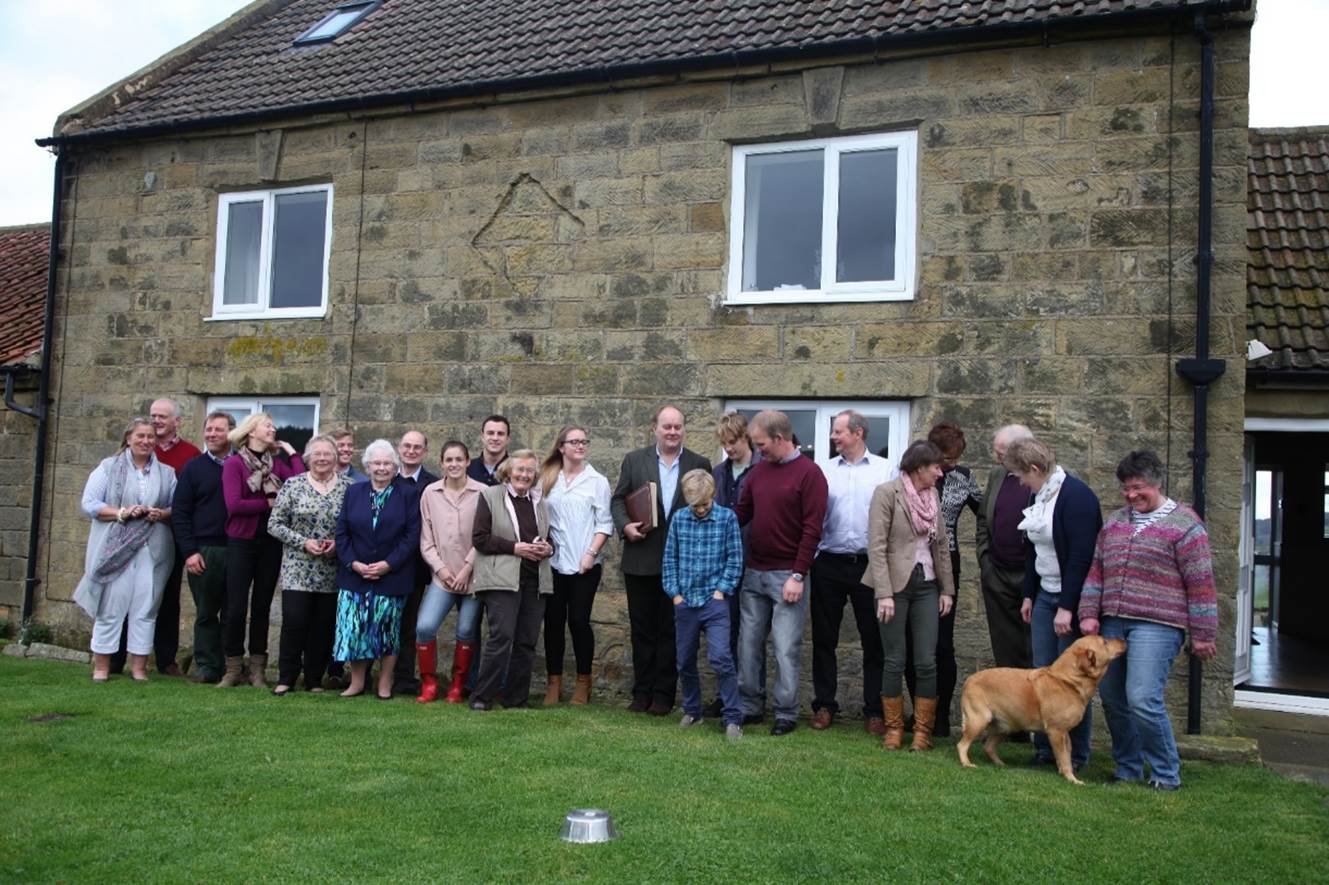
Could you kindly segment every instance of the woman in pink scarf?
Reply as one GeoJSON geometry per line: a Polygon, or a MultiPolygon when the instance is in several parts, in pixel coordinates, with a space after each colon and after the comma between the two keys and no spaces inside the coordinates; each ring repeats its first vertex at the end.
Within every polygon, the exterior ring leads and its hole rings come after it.
{"type": "Polygon", "coordinates": [[[914,699],[914,735],[911,750],[929,750],[937,703],[936,645],[940,618],[950,612],[955,594],[945,523],[940,517],[940,504],[936,485],[942,474],[943,453],[933,442],[916,441],[907,448],[901,458],[898,477],[877,487],[869,509],[868,569],[863,580],[874,588],[884,656],[882,707],[886,730],[883,749],[900,749],[903,739],[903,678],[906,661],[906,632],[912,636],[917,690],[914,699]]]}

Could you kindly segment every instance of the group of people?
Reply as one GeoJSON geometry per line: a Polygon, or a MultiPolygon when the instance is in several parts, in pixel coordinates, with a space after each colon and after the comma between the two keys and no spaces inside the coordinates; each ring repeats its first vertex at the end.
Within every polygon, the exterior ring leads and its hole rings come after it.
{"type": "MultiPolygon", "coordinates": [[[[845,604],[853,611],[862,658],[863,726],[890,750],[903,746],[905,685],[912,705],[912,749],[928,750],[933,736],[946,736],[957,675],[953,637],[959,556],[955,530],[964,509],[973,511],[984,604],[997,666],[1046,666],[1082,632],[1126,638],[1130,647],[1101,684],[1119,777],[1172,788],[1181,782],[1162,692],[1171,664],[1189,631],[1191,654],[1206,658],[1215,651],[1216,597],[1205,529],[1197,514],[1163,494],[1164,466],[1151,452],[1132,452],[1116,471],[1128,506],[1104,519],[1092,489],[1058,465],[1050,447],[1019,424],[1003,427],[992,442],[997,464],[984,491],[960,461],[967,445],[962,428],[944,421],[903,452],[897,466],[867,449],[868,420],[852,409],[834,416],[830,437],[837,454],[818,464],[803,454],[783,412],[726,413],[715,428],[725,458],[717,465],[683,445],[686,417],[676,405],[661,406],[652,417],[653,443],[624,456],[614,487],[588,460],[591,438],[583,426],[564,427],[543,460],[532,449],[509,450],[511,426],[501,414],[482,421],[480,454],[451,439],[439,451],[440,478],[424,467],[429,441],[419,429],[366,445],[357,471],[354,436],[348,429],[313,436],[300,454],[280,440],[270,415],[207,414],[202,452],[179,437],[179,404],[164,398],[128,426],[120,450],[89,476],[82,507],[93,522],[77,601],[93,618],[94,681],[105,681],[127,650],[134,679],[147,679],[147,657],[155,652],[159,672],[177,676],[180,574],[186,573],[196,608],[193,681],[266,686],[269,610],[277,586],[283,591],[276,695],[336,686],[346,698],[372,691],[382,699],[409,692],[420,702],[469,700],[473,710],[527,706],[537,647],[543,630],[548,705],[562,701],[566,634],[571,635],[576,670],[571,703],[590,701],[594,644],[591,617],[607,543],[619,537],[632,651],[631,710],[664,717],[674,709],[682,686],[682,727],[718,718],[731,739],[767,716],[767,637],[776,663],[769,689],[773,736],[796,729],[802,642],[810,611],[813,667],[812,729],[825,730],[838,716],[838,645],[845,604]],[[455,609],[455,642],[450,674],[439,674],[436,636],[455,609]],[[704,706],[696,658],[704,632],[718,695],[704,706]]],[[[1088,761],[1091,714],[1072,734],[1074,764],[1088,761]]],[[[1036,734],[1035,760],[1052,761],[1046,740],[1036,734]]]]}

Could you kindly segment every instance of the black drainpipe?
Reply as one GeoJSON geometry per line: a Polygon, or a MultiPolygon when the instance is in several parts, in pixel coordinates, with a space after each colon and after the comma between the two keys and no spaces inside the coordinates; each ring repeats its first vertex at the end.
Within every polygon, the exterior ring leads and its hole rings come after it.
{"type": "MultiPolygon", "coordinates": [[[[1201,43],[1201,79],[1198,235],[1196,259],[1196,313],[1195,358],[1178,360],[1175,367],[1177,374],[1193,384],[1194,426],[1193,446],[1189,454],[1192,461],[1193,507],[1202,519],[1205,515],[1206,501],[1205,488],[1207,451],[1207,406],[1209,386],[1225,373],[1225,360],[1209,358],[1209,334],[1211,299],[1212,241],[1212,195],[1215,58],[1213,39],[1202,13],[1194,15],[1193,31],[1201,43]]],[[[1199,734],[1201,726],[1202,662],[1192,654],[1189,660],[1188,707],[1187,730],[1188,734],[1199,734]]]]}
{"type": "Polygon", "coordinates": [[[37,419],[36,445],[23,601],[21,617],[21,641],[26,642],[34,607],[35,590],[38,583],[37,566],[49,422],[49,393],[53,345],[52,341],[57,269],[61,236],[61,210],[64,167],[64,156],[57,150],[55,163],[46,294],[44,311],[42,355],[36,401],[31,409],[13,402],[12,376],[6,378],[5,403],[8,408],[37,419]]]}

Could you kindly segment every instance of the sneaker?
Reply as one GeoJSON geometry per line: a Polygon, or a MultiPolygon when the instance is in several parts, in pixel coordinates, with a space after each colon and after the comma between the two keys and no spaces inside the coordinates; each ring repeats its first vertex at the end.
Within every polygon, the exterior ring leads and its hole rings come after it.
{"type": "Polygon", "coordinates": [[[1151,780],[1147,784],[1148,788],[1153,790],[1170,792],[1181,790],[1181,783],[1167,783],[1151,780]]]}
{"type": "Polygon", "coordinates": [[[679,726],[682,728],[688,728],[699,725],[703,722],[701,716],[695,716],[685,713],[679,721],[679,726]]]}
{"type": "Polygon", "coordinates": [[[729,741],[737,741],[743,738],[743,732],[741,726],[737,724],[730,724],[725,727],[725,738],[729,741]]]}

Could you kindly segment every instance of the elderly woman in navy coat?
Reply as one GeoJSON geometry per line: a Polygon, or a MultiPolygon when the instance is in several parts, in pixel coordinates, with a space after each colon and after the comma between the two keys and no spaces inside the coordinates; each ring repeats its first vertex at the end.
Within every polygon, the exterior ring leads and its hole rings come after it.
{"type": "Polygon", "coordinates": [[[340,565],[337,577],[339,592],[334,658],[350,662],[351,681],[342,697],[353,697],[364,693],[368,666],[374,659],[380,662],[377,695],[381,700],[390,700],[394,664],[398,653],[401,621],[407,598],[413,590],[421,521],[416,487],[397,479],[400,464],[395,448],[386,440],[378,439],[365,448],[362,462],[370,480],[348,487],[336,528],[336,551],[340,565]]]}

